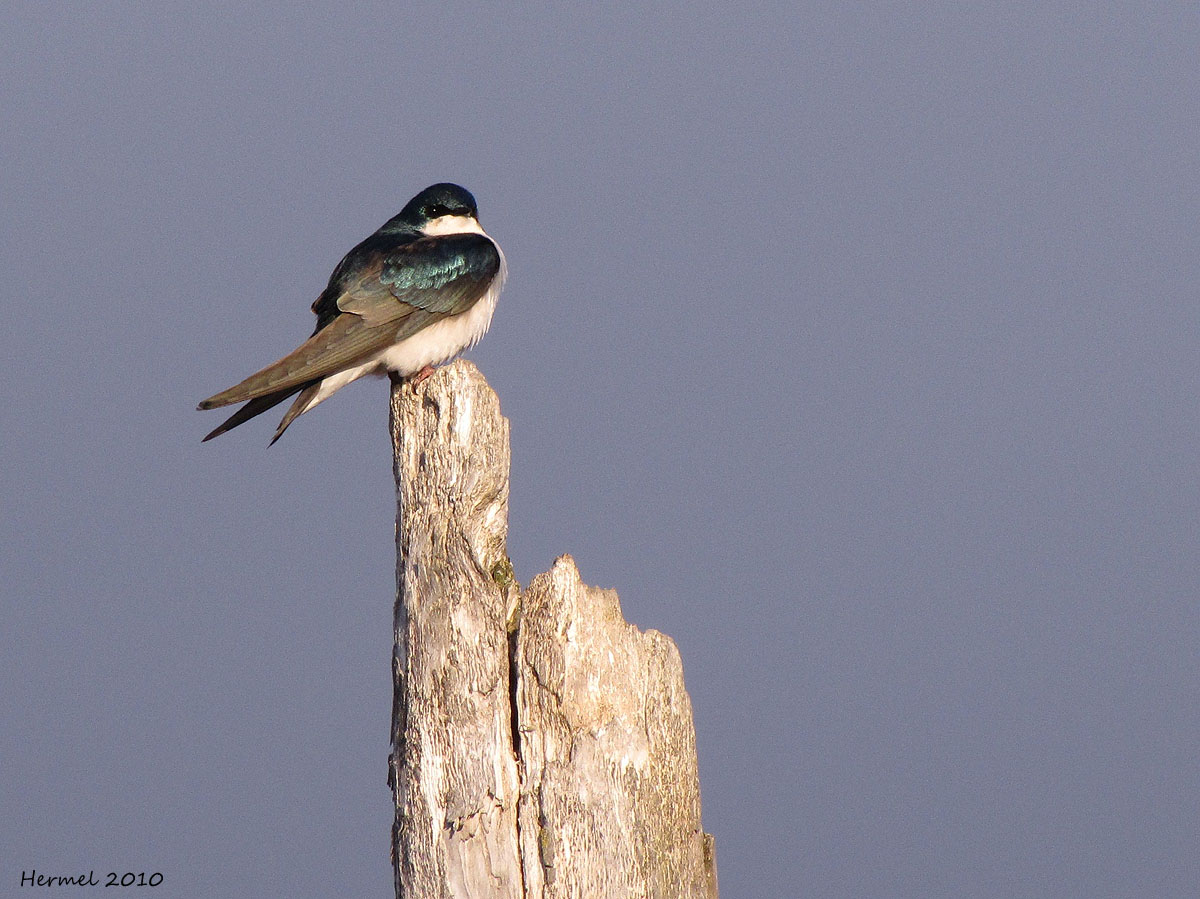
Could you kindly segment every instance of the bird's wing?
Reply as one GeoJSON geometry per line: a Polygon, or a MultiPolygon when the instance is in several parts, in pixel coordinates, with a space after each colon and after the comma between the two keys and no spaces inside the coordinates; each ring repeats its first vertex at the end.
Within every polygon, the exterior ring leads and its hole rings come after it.
{"type": "Polygon", "coordinates": [[[373,327],[358,315],[340,315],[291,353],[232,387],[201,402],[198,407],[203,410],[231,404],[303,385],[365,361],[378,352],[396,342],[404,332],[413,333],[435,316],[410,306],[411,312],[404,321],[373,327]]]}
{"type": "Polygon", "coordinates": [[[495,244],[484,236],[475,233],[421,238],[391,250],[381,260],[380,266],[371,283],[357,285],[338,296],[337,305],[341,311],[357,314],[373,326],[408,316],[413,308],[441,316],[451,316],[467,310],[486,292],[500,268],[500,256],[495,244]]]}
{"type": "Polygon", "coordinates": [[[421,239],[367,259],[339,278],[336,306],[343,312],[327,320],[307,341],[291,353],[234,386],[199,403],[199,409],[211,409],[298,387],[365,361],[383,349],[413,335],[436,320],[465,311],[485,293],[500,265],[498,250],[487,237],[471,234],[421,239]]]}

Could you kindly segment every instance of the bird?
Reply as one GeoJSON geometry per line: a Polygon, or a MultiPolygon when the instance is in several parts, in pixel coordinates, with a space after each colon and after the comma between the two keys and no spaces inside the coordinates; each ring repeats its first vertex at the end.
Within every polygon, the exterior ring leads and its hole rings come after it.
{"type": "Polygon", "coordinates": [[[345,255],[311,308],[318,318],[313,334],[295,350],[237,384],[200,402],[197,409],[204,410],[245,402],[239,410],[203,438],[203,443],[228,431],[298,394],[270,440],[272,446],[299,415],[307,412],[347,384],[368,374],[387,374],[420,382],[438,366],[477,344],[487,331],[508,270],[500,246],[481,228],[475,196],[458,184],[438,183],[419,192],[397,214],[345,255]]]}

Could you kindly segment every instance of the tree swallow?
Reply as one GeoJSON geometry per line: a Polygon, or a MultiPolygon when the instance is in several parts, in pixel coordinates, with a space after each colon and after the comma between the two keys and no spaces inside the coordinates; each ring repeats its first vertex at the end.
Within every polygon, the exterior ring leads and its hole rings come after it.
{"type": "Polygon", "coordinates": [[[479,226],[475,198],[456,184],[440,183],[421,191],[393,218],[348,253],[332,273],[328,285],[311,307],[318,319],[313,335],[293,352],[232,387],[201,402],[197,409],[204,410],[249,401],[203,440],[210,440],[279,404],[295,394],[299,394],[277,428],[272,445],[293,421],[350,382],[368,374],[393,373],[401,377],[425,377],[437,366],[476,344],[486,334],[507,271],[501,248],[479,226]]]}

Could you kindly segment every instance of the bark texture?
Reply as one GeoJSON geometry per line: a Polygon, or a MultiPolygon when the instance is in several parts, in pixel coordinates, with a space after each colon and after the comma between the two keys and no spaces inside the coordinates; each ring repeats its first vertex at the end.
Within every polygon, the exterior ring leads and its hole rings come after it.
{"type": "Polygon", "coordinates": [[[713,840],[701,830],[695,736],[678,651],[669,638],[655,631],[642,632],[623,621],[616,593],[585,586],[570,556],[562,556],[521,595],[506,553],[509,458],[508,426],[495,395],[474,366],[460,359],[419,385],[392,385],[392,429],[399,509],[391,781],[396,804],[393,844],[397,897],[513,897],[517,899],[644,897],[716,899],[713,840]]]}
{"type": "Polygon", "coordinates": [[[527,895],[539,897],[661,897],[665,899],[716,899],[716,878],[711,839],[701,829],[698,769],[690,700],[684,688],[681,658],[672,640],[655,630],[641,631],[624,621],[615,591],[584,586],[573,560],[564,554],[549,572],[536,576],[524,594],[518,642],[518,717],[522,783],[520,821],[527,895]]]}
{"type": "Polygon", "coordinates": [[[518,777],[512,739],[506,619],[517,598],[514,586],[497,583],[491,572],[509,570],[505,547],[509,458],[507,421],[500,415],[498,399],[472,365],[460,363],[443,369],[420,385],[392,385],[392,427],[398,500],[394,675],[391,777],[396,806],[393,844],[397,897],[523,897],[516,821],[518,777]]]}

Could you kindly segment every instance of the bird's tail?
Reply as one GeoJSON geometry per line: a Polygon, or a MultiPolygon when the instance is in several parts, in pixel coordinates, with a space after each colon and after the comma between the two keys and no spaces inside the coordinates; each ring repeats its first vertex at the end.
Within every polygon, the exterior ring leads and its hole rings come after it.
{"type": "Polygon", "coordinates": [[[202,443],[210,440],[269,410],[298,392],[302,394],[285,417],[271,442],[273,444],[291,422],[303,409],[311,395],[310,391],[315,391],[315,385],[299,385],[251,399],[218,427],[204,437],[202,443]]]}
{"type": "Polygon", "coordinates": [[[269,444],[273,445],[282,435],[295,418],[310,408],[312,399],[316,396],[320,388],[320,381],[309,385],[303,389],[278,426],[269,444]]]}

